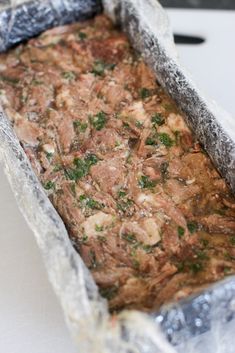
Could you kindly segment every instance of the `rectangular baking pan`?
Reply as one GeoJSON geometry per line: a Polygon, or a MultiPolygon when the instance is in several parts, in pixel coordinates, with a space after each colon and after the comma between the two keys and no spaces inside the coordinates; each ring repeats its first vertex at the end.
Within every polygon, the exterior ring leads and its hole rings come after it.
{"type": "MultiPolygon", "coordinates": [[[[215,352],[226,339],[221,352],[227,353],[234,352],[232,343],[235,326],[235,277],[233,276],[211,286],[200,294],[177,303],[162,307],[160,311],[151,315],[130,311],[111,317],[108,312],[106,301],[100,297],[96,285],[78,253],[73,249],[63,222],[45,194],[3,110],[0,108],[0,156],[20,209],[34,233],[43,255],[50,280],[61,303],[69,329],[79,347],[79,352],[99,353],[112,352],[138,353],[176,352],[215,352]]],[[[172,35],[165,12],[156,0],[104,0],[102,5],[98,0],[57,0],[23,1],[13,8],[7,2],[0,9],[0,51],[4,51],[12,46],[40,33],[48,28],[90,18],[104,10],[128,35],[133,46],[140,51],[154,71],[158,80],[184,113],[188,124],[204,147],[233,192],[235,192],[235,125],[231,117],[213,102],[205,98],[193,82],[190,76],[180,65],[174,45],[172,35]]]]}

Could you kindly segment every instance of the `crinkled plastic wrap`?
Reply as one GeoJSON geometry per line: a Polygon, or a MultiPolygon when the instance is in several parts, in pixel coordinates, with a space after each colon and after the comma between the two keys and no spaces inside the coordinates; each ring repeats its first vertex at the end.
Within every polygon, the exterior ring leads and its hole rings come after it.
{"type": "MultiPolygon", "coordinates": [[[[106,301],[99,295],[97,287],[94,281],[79,255],[72,246],[63,222],[49,200],[33,171],[26,155],[12,129],[4,111],[0,109],[0,157],[19,206],[30,227],[33,231],[44,258],[49,277],[63,309],[66,321],[80,353],[172,353],[176,352],[199,353],[234,353],[233,343],[235,328],[235,277],[231,277],[209,288],[201,294],[182,302],[163,307],[160,312],[149,315],[134,311],[125,311],[116,316],[111,316],[108,311],[106,301]]],[[[205,147],[218,168],[235,191],[234,161],[235,157],[235,127],[232,119],[203,97],[179,64],[167,18],[159,4],[154,0],[103,0],[106,13],[127,32],[133,45],[143,54],[156,73],[158,79],[186,114],[189,124],[205,147]]],[[[101,10],[99,2],[88,0],[28,1],[24,3],[19,4],[12,11],[7,4],[0,14],[1,38],[1,51],[16,43],[39,33],[49,27],[59,24],[71,22],[75,20],[89,18],[101,10]],[[23,14],[23,22],[31,25],[23,27],[20,14],[23,14]]]]}
{"type": "Polygon", "coordinates": [[[0,13],[0,52],[4,51],[13,45],[38,34],[47,29],[55,26],[67,24],[89,18],[101,11],[101,1],[95,0],[26,0],[0,0],[0,10],[2,6],[2,10],[0,13]]]}

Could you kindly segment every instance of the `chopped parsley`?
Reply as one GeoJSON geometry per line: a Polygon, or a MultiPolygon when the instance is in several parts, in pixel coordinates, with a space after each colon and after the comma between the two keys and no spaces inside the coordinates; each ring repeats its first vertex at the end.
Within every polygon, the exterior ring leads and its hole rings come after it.
{"type": "Polygon", "coordinates": [[[83,235],[82,240],[83,244],[84,243],[88,240],[88,236],[87,235],[83,235]]]}
{"type": "Polygon", "coordinates": [[[124,233],[126,234],[122,234],[122,238],[128,242],[132,244],[136,244],[137,242],[136,236],[134,234],[130,233],[124,233]]]}
{"type": "Polygon", "coordinates": [[[149,97],[150,97],[151,93],[149,89],[145,88],[141,88],[140,93],[140,95],[141,99],[145,99],[149,97]]]}
{"type": "Polygon", "coordinates": [[[183,262],[179,262],[177,266],[178,272],[183,272],[185,269],[185,263],[183,262]]]}
{"type": "Polygon", "coordinates": [[[224,269],[224,274],[229,274],[231,272],[232,268],[227,266],[225,266],[224,269]]]}
{"type": "Polygon", "coordinates": [[[126,196],[127,194],[125,191],[119,190],[118,195],[119,198],[122,198],[126,196]]]}
{"type": "Polygon", "coordinates": [[[124,213],[133,205],[133,201],[130,199],[126,199],[128,200],[120,200],[117,204],[117,208],[124,213]]]}
{"type": "Polygon", "coordinates": [[[98,232],[102,232],[104,229],[104,227],[97,224],[95,226],[95,230],[98,232]]]}
{"type": "Polygon", "coordinates": [[[101,112],[98,113],[94,116],[90,116],[89,119],[91,124],[96,130],[100,131],[105,125],[107,121],[107,118],[105,113],[101,111],[101,112]]]}
{"type": "Polygon", "coordinates": [[[10,77],[8,76],[0,75],[0,80],[1,80],[14,85],[18,84],[20,80],[17,78],[10,77]]]}
{"type": "Polygon", "coordinates": [[[38,85],[42,85],[43,83],[43,81],[40,81],[36,79],[33,79],[31,82],[31,84],[37,86],[38,85]]]}
{"type": "Polygon", "coordinates": [[[159,125],[159,126],[163,125],[165,121],[161,114],[159,113],[157,113],[153,116],[152,116],[151,120],[153,125],[159,125]]]}
{"type": "Polygon", "coordinates": [[[120,200],[117,203],[117,208],[121,211],[125,213],[133,204],[133,201],[131,199],[127,198],[126,199],[127,193],[125,191],[121,190],[119,190],[118,195],[117,195],[120,200]]]}
{"type": "Polygon", "coordinates": [[[196,255],[198,259],[203,260],[207,260],[208,258],[207,254],[203,251],[201,250],[200,250],[196,252],[196,255]]]}
{"type": "Polygon", "coordinates": [[[230,239],[230,243],[235,246],[235,236],[232,236],[230,239]]]}
{"type": "Polygon", "coordinates": [[[81,31],[79,31],[78,34],[79,39],[83,41],[84,40],[87,38],[87,34],[81,31]]]}
{"type": "Polygon", "coordinates": [[[72,192],[73,195],[76,196],[76,185],[73,181],[71,185],[70,183],[70,188],[72,192]]]}
{"type": "Polygon", "coordinates": [[[152,188],[156,186],[157,182],[156,180],[151,180],[148,176],[142,175],[140,178],[138,183],[139,187],[143,189],[148,188],[152,188]]]}
{"type": "Polygon", "coordinates": [[[152,252],[153,248],[153,246],[147,244],[143,244],[142,247],[143,250],[148,254],[152,252]]]}
{"type": "Polygon", "coordinates": [[[103,243],[107,241],[106,237],[104,236],[98,235],[97,238],[99,242],[103,243]]]}
{"type": "Polygon", "coordinates": [[[81,195],[80,194],[79,200],[80,204],[84,207],[92,209],[98,209],[98,210],[102,208],[103,206],[102,204],[90,197],[85,195],[85,194],[81,195]]]}
{"type": "Polygon", "coordinates": [[[136,270],[139,269],[140,265],[140,262],[135,258],[132,259],[132,264],[133,266],[136,270]]]}
{"type": "Polygon", "coordinates": [[[162,180],[165,181],[165,179],[167,179],[169,174],[168,171],[169,163],[167,162],[162,162],[160,166],[162,180]]]}
{"type": "Polygon", "coordinates": [[[145,141],[145,144],[148,145],[156,146],[157,145],[160,143],[164,145],[168,148],[172,147],[174,143],[174,142],[167,133],[157,133],[159,134],[153,133],[155,134],[151,134],[145,141]]]}
{"type": "Polygon", "coordinates": [[[63,169],[61,165],[60,164],[56,164],[53,169],[54,172],[57,172],[63,169]]]}
{"type": "Polygon", "coordinates": [[[64,79],[66,79],[70,81],[75,79],[76,78],[76,74],[75,76],[74,72],[70,71],[65,71],[67,72],[62,72],[62,74],[61,74],[64,79]]]}
{"type": "Polygon", "coordinates": [[[100,295],[109,300],[113,299],[117,294],[119,289],[116,285],[112,285],[114,286],[102,288],[99,289],[100,295]]]}
{"type": "Polygon", "coordinates": [[[203,265],[200,263],[193,263],[189,264],[189,267],[191,271],[193,274],[197,274],[199,272],[203,270],[203,265]]]}
{"type": "Polygon", "coordinates": [[[98,158],[93,154],[90,154],[86,156],[84,160],[79,158],[75,158],[73,163],[74,163],[75,168],[71,168],[66,170],[65,172],[67,176],[70,180],[74,180],[76,181],[82,178],[88,174],[91,166],[97,163],[98,162],[98,158]]]}
{"type": "Polygon", "coordinates": [[[49,161],[52,159],[53,155],[53,153],[45,152],[46,156],[46,157],[48,160],[49,161]]]}
{"type": "Polygon", "coordinates": [[[156,138],[157,137],[148,137],[145,141],[145,143],[146,145],[155,146],[159,143],[158,142],[156,138]]]}
{"type": "Polygon", "coordinates": [[[143,123],[139,121],[136,121],[135,126],[140,129],[143,127],[143,123]]]}
{"type": "Polygon", "coordinates": [[[188,222],[187,225],[187,227],[190,233],[192,234],[197,231],[198,226],[197,225],[195,222],[188,222]]]}
{"type": "Polygon", "coordinates": [[[160,133],[158,134],[159,140],[162,144],[168,148],[172,147],[174,143],[174,142],[168,134],[163,132],[164,133],[160,133]]]}
{"type": "Polygon", "coordinates": [[[74,121],[73,124],[74,128],[79,130],[81,132],[85,132],[88,126],[89,125],[85,122],[82,122],[78,120],[74,121]]]}
{"type": "Polygon", "coordinates": [[[201,244],[205,247],[207,247],[209,245],[209,241],[207,239],[201,238],[203,239],[200,239],[201,244]]]}
{"type": "Polygon", "coordinates": [[[175,141],[176,145],[178,145],[180,141],[180,134],[181,136],[180,130],[179,132],[178,130],[174,132],[175,137],[175,141]]]}
{"type": "Polygon", "coordinates": [[[44,188],[44,189],[48,190],[56,188],[55,187],[55,183],[50,180],[48,181],[43,184],[44,188]]]}
{"type": "Polygon", "coordinates": [[[95,75],[98,76],[103,76],[105,72],[106,69],[111,70],[113,70],[115,68],[116,64],[105,63],[105,62],[101,60],[96,60],[94,64],[91,72],[95,75]]]}
{"type": "Polygon", "coordinates": [[[178,234],[179,238],[182,238],[183,237],[185,233],[185,229],[183,227],[179,226],[178,227],[178,234]]]}

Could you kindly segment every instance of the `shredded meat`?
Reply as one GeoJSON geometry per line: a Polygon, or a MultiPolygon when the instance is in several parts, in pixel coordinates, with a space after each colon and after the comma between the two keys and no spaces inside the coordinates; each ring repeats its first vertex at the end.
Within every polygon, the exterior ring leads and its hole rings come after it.
{"type": "Polygon", "coordinates": [[[155,310],[163,303],[179,299],[200,290],[206,285],[235,272],[235,202],[225,183],[213,166],[207,155],[187,126],[184,117],[156,81],[156,77],[138,54],[134,53],[125,35],[119,32],[105,16],[99,16],[90,21],[52,29],[0,56],[0,99],[34,170],[53,204],[64,221],[73,244],[92,273],[102,295],[108,299],[111,311],[131,308],[149,311],[155,310]]]}

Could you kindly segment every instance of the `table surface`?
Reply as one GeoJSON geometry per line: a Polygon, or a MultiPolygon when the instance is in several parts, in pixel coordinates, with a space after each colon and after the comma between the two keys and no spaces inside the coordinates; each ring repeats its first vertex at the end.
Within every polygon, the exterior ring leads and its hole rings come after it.
{"type": "MultiPolygon", "coordinates": [[[[75,353],[76,350],[71,341],[63,319],[62,312],[48,280],[41,257],[32,233],[19,211],[3,171],[0,169],[0,280],[1,285],[0,296],[0,352],[15,353],[75,353]]],[[[235,11],[228,12],[168,10],[174,31],[178,33],[204,35],[207,40],[205,44],[198,46],[177,46],[182,61],[192,74],[199,86],[235,115],[234,95],[235,91],[235,42],[232,37],[235,24],[235,11]]]]}

